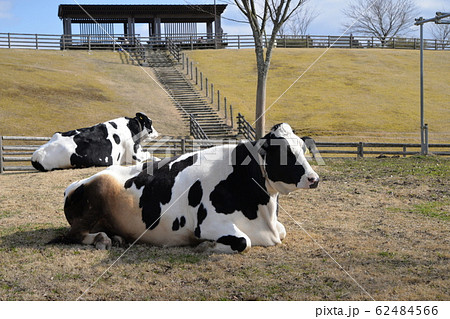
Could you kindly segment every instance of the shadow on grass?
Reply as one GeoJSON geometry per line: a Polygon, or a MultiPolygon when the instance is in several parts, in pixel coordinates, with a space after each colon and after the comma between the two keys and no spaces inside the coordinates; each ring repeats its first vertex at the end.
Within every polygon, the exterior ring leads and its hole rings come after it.
{"type": "MultiPolygon", "coordinates": [[[[132,246],[128,244],[123,247],[119,247],[113,246],[107,253],[106,257],[102,262],[106,264],[110,264],[116,261],[123,263],[136,264],[148,262],[154,262],[163,263],[169,267],[176,265],[191,264],[195,264],[200,263],[208,258],[211,254],[207,252],[198,252],[195,247],[161,247],[137,243],[132,246]]],[[[89,251],[95,254],[104,254],[104,251],[95,249],[92,245],[72,244],[48,244],[53,239],[68,232],[69,227],[55,227],[35,229],[32,230],[20,228],[7,234],[0,236],[0,250],[17,252],[21,248],[30,249],[59,251],[62,253],[69,251],[75,255],[79,254],[83,251],[89,251]]]]}

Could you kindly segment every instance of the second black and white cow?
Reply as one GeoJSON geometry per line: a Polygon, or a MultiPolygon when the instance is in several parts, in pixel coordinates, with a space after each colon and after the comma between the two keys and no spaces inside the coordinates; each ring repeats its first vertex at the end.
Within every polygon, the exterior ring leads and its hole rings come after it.
{"type": "Polygon", "coordinates": [[[219,146],[150,164],[148,163],[130,167],[113,166],[86,179],[74,183],[66,189],[64,211],[71,228],[67,234],[53,242],[93,244],[98,248],[110,248],[112,238],[120,238],[120,241],[145,243],[164,246],[175,246],[203,244],[209,249],[221,252],[243,252],[253,245],[268,246],[279,244],[286,236],[285,227],[277,220],[278,196],[299,189],[316,188],[320,179],[304,157],[304,142],[294,134],[289,124],[278,124],[265,137],[255,142],[219,146]]]}
{"type": "Polygon", "coordinates": [[[50,141],[38,148],[34,153],[31,160],[34,167],[41,171],[48,171],[56,169],[77,168],[97,166],[108,166],[116,164],[130,164],[151,159],[149,153],[143,151],[140,143],[146,139],[158,137],[158,132],[152,127],[152,120],[147,117],[144,113],[136,113],[136,117],[132,118],[124,117],[117,118],[106,122],[97,124],[91,127],[83,128],[61,133],[62,132],[58,132],[53,135],[50,141]]]}

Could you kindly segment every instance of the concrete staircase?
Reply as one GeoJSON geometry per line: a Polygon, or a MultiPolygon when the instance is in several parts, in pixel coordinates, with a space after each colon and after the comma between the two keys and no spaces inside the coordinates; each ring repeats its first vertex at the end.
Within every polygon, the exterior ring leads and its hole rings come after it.
{"type": "MultiPolygon", "coordinates": [[[[176,62],[168,55],[167,51],[154,50],[149,50],[146,54],[146,63],[143,65],[147,65],[153,69],[157,77],[160,82],[171,96],[175,105],[180,111],[182,116],[189,126],[191,116],[197,122],[203,133],[210,139],[220,139],[235,138],[236,134],[212,108],[209,102],[190,82],[176,67],[176,62]]],[[[205,136],[193,136],[197,139],[205,136]]]]}

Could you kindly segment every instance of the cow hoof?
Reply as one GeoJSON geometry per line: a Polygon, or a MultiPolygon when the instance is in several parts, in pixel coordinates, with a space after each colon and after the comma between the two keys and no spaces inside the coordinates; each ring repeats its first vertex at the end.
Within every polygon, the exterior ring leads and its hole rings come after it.
{"type": "Polygon", "coordinates": [[[114,247],[118,247],[120,248],[124,247],[126,243],[124,239],[121,237],[117,235],[114,235],[112,238],[112,244],[114,247]]]}
{"type": "Polygon", "coordinates": [[[100,233],[95,237],[93,244],[96,249],[103,250],[109,250],[111,247],[112,243],[110,238],[104,233],[100,233]]]}

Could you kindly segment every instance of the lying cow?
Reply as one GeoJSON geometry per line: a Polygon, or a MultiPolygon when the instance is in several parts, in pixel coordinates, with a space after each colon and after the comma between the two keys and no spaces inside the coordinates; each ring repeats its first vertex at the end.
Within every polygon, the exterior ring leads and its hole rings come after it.
{"type": "Polygon", "coordinates": [[[304,155],[304,142],[294,134],[289,124],[278,124],[265,137],[256,142],[219,146],[154,163],[147,163],[129,167],[113,166],[86,179],[74,183],[66,189],[64,211],[71,228],[67,234],[53,242],[92,244],[99,249],[110,248],[112,236],[122,242],[140,242],[155,245],[170,246],[194,245],[204,242],[204,246],[218,252],[242,252],[254,245],[269,246],[281,243],[286,234],[285,228],[277,219],[278,193],[286,194],[297,189],[316,188],[320,179],[310,166],[304,155]]]}
{"type": "Polygon", "coordinates": [[[78,129],[62,133],[58,132],[53,135],[50,141],[38,148],[34,153],[31,160],[34,167],[41,171],[47,171],[56,169],[77,168],[97,166],[108,166],[116,164],[129,164],[143,161],[151,158],[150,154],[143,151],[140,144],[144,140],[150,138],[156,138],[158,134],[152,125],[152,121],[144,113],[136,113],[136,117],[132,118],[122,117],[98,124],[91,127],[78,129]]]}

